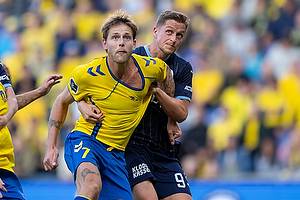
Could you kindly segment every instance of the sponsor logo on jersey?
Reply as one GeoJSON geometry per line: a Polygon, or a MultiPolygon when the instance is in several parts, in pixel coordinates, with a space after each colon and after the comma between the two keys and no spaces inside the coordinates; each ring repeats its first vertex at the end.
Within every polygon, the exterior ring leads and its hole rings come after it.
{"type": "Polygon", "coordinates": [[[74,152],[78,152],[82,147],[83,143],[83,141],[82,141],[77,145],[75,145],[74,152]]]}
{"type": "Polygon", "coordinates": [[[139,99],[133,96],[129,96],[129,98],[133,101],[138,101],[139,99]]]}
{"type": "Polygon", "coordinates": [[[136,178],[148,172],[150,172],[149,168],[148,168],[147,164],[143,163],[141,164],[139,164],[139,165],[132,168],[133,178],[136,178]]]}
{"type": "Polygon", "coordinates": [[[187,87],[186,85],[184,89],[189,91],[192,92],[192,87],[187,85],[187,87]]]}
{"type": "Polygon", "coordinates": [[[6,80],[10,80],[9,79],[7,75],[2,75],[4,76],[0,76],[0,81],[6,80]]]}
{"type": "Polygon", "coordinates": [[[76,94],[78,90],[78,86],[75,82],[73,78],[70,79],[70,84],[69,82],[71,90],[76,94]]]}

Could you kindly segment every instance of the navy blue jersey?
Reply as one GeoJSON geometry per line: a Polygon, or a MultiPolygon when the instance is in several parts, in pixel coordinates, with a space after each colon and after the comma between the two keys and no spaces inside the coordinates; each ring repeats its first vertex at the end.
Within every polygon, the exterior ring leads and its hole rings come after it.
{"type": "MultiPolygon", "coordinates": [[[[129,145],[133,145],[138,144],[146,146],[152,149],[160,151],[169,155],[171,152],[171,156],[174,150],[174,146],[171,145],[167,131],[167,124],[168,118],[159,104],[157,100],[154,97],[149,104],[143,118],[134,132],[128,144],[129,145]]],[[[190,101],[192,96],[192,79],[193,73],[191,64],[173,53],[174,54],[169,55],[165,61],[169,66],[172,71],[174,82],[175,80],[175,93],[174,97],[180,99],[185,99],[190,101]]],[[[141,55],[146,56],[152,57],[147,46],[140,46],[134,50],[134,53],[141,55]]]]}
{"type": "Polygon", "coordinates": [[[2,64],[0,60],[0,81],[5,88],[9,86],[12,86],[9,78],[8,77],[2,64]]]}

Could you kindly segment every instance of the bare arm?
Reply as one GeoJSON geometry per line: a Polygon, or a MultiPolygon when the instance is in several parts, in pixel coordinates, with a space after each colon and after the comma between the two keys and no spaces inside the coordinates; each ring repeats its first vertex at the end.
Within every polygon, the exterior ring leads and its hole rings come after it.
{"type": "Polygon", "coordinates": [[[44,167],[46,171],[55,169],[58,165],[57,161],[58,155],[57,142],[59,133],[64,122],[65,121],[69,106],[74,100],[70,94],[67,87],[66,87],[64,91],[57,97],[52,108],[49,119],[48,126],[48,138],[46,148],[46,154],[44,160],[44,167]]]}
{"type": "Polygon", "coordinates": [[[174,98],[175,89],[175,85],[170,69],[168,68],[167,72],[167,76],[164,82],[160,83],[158,83],[158,87],[153,87],[152,92],[155,96],[164,111],[168,116],[167,130],[171,144],[174,145],[175,141],[175,139],[181,136],[182,132],[179,126],[178,122],[181,122],[185,120],[188,114],[189,101],[185,100],[182,100],[174,98]]]}
{"type": "Polygon", "coordinates": [[[188,114],[189,101],[185,100],[182,100],[174,98],[175,88],[175,84],[171,74],[169,67],[167,71],[167,76],[165,80],[155,88],[153,88],[152,92],[155,96],[164,111],[171,119],[176,121],[180,123],[181,122],[183,122],[186,118],[188,114]]]}
{"type": "Polygon", "coordinates": [[[8,106],[9,108],[6,114],[1,116],[0,117],[0,129],[4,127],[11,119],[18,109],[18,106],[14,91],[12,87],[10,86],[6,88],[6,93],[8,106]]]}
{"type": "Polygon", "coordinates": [[[35,100],[49,93],[49,92],[53,86],[59,83],[60,83],[60,79],[62,78],[62,75],[57,74],[53,74],[49,76],[43,81],[43,82],[40,87],[36,89],[23,94],[18,95],[16,96],[18,104],[18,108],[19,110],[26,106],[35,100]]]}

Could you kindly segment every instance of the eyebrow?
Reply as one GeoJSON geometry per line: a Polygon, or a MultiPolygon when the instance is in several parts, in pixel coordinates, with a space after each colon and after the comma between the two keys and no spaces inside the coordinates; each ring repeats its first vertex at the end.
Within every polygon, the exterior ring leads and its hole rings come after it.
{"type": "MultiPolygon", "coordinates": [[[[172,26],[168,25],[165,27],[173,30],[175,30],[177,29],[172,26]]],[[[185,33],[187,31],[183,29],[180,29],[179,33],[180,32],[185,33]]]]}

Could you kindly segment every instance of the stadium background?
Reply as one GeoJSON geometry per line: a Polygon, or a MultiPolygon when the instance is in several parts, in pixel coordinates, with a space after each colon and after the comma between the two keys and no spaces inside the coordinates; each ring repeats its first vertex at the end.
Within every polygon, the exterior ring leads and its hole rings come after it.
{"type": "Polygon", "coordinates": [[[107,14],[117,9],[123,9],[129,12],[137,22],[140,28],[137,40],[139,46],[152,42],[152,29],[158,14],[167,9],[174,9],[185,13],[192,19],[185,39],[177,53],[190,62],[194,68],[193,95],[189,115],[186,121],[180,124],[183,132],[180,158],[187,176],[191,182],[191,186],[195,199],[209,199],[218,194],[229,195],[233,199],[300,199],[299,181],[300,173],[300,78],[300,1],[294,0],[157,0],[0,0],[0,60],[8,66],[11,72],[13,86],[17,95],[38,87],[46,76],[52,73],[61,73],[64,77],[61,84],[54,87],[50,93],[17,113],[9,125],[15,149],[16,163],[15,171],[20,178],[28,199],[45,199],[52,194],[57,199],[72,198],[75,188],[62,159],[64,138],[73,125],[78,115],[76,105],[72,105],[66,122],[60,135],[60,167],[54,172],[44,172],[42,164],[47,136],[47,119],[54,100],[66,84],[73,68],[94,58],[105,54],[101,46],[99,29],[107,14]]]}

